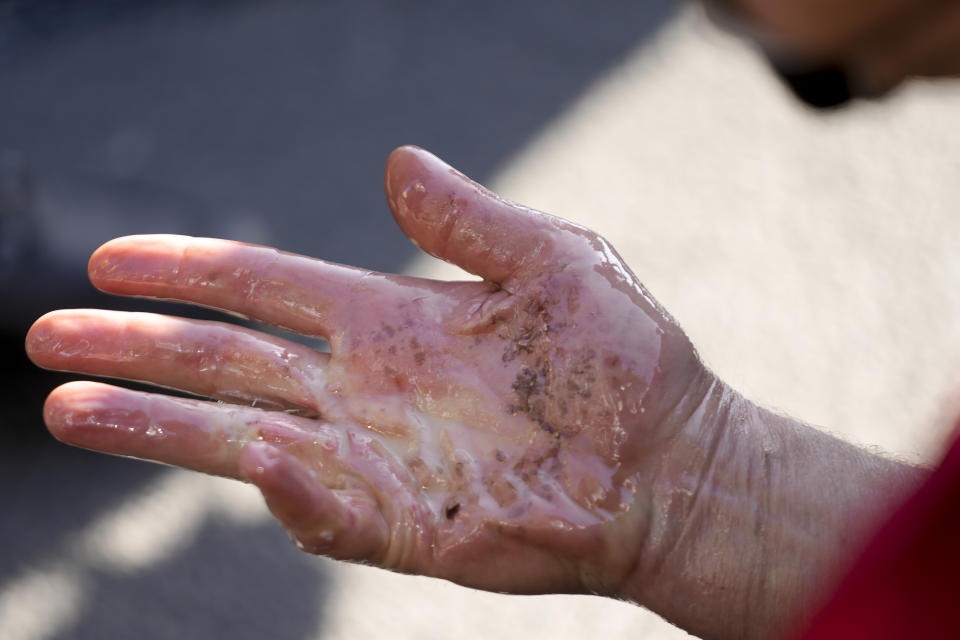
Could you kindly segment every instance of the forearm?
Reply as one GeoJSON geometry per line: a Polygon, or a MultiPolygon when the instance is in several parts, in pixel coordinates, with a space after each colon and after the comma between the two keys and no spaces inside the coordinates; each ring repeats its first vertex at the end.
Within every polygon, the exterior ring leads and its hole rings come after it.
{"type": "Polygon", "coordinates": [[[653,499],[650,526],[637,567],[624,588],[624,596],[650,608],[685,629],[708,638],[774,638],[791,630],[810,616],[855,557],[866,538],[927,474],[922,470],[877,456],[802,424],[760,409],[705,373],[701,393],[693,393],[688,406],[680,408],[686,425],[676,442],[676,450],[660,468],[653,499]]]}

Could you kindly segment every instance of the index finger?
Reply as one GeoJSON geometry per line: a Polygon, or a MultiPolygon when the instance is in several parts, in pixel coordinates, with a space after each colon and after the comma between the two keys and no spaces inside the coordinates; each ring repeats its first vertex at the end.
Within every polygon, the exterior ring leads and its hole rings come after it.
{"type": "Polygon", "coordinates": [[[378,297],[393,290],[401,278],[285,252],[272,248],[224,240],[171,235],[140,235],[119,238],[109,241],[94,252],[88,266],[90,281],[104,292],[130,296],[143,296],[188,302],[231,312],[308,335],[330,337],[342,326],[341,317],[348,306],[382,304],[378,297]]]}

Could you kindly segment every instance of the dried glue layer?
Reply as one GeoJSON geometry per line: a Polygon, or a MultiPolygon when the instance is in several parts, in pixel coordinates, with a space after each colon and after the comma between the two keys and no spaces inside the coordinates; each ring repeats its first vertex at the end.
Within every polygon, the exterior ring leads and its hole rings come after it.
{"type": "MultiPolygon", "coordinates": [[[[654,434],[644,428],[645,400],[659,370],[662,328],[631,300],[632,317],[610,316],[604,308],[624,308],[623,296],[638,297],[650,304],[645,292],[628,288],[633,280],[621,268],[605,269],[603,260],[592,265],[568,264],[511,294],[483,282],[454,285],[474,289],[470,296],[453,296],[438,300],[431,290],[411,295],[409,280],[378,275],[398,285],[394,290],[377,282],[368,321],[330,337],[333,355],[318,393],[322,418],[334,424],[365,427],[343,426],[338,452],[346,476],[359,449],[390,458],[387,466],[395,476],[386,486],[400,488],[401,495],[385,495],[381,487],[369,486],[384,502],[421,503],[441,533],[465,538],[486,522],[538,521],[565,527],[585,527],[611,520],[630,509],[637,486],[630,463],[654,434]],[[592,280],[588,300],[581,296],[585,277],[592,280]]],[[[304,451],[297,454],[304,461],[318,458],[304,451]]]]}
{"type": "MultiPolygon", "coordinates": [[[[397,522],[414,514],[423,521],[406,525],[438,537],[431,543],[444,547],[466,539],[485,523],[537,522],[545,526],[586,527],[614,519],[631,508],[637,484],[632,463],[658,435],[646,424],[645,403],[659,372],[664,327],[655,319],[653,303],[605,243],[595,239],[584,257],[552,266],[509,291],[487,283],[429,283],[404,277],[359,273],[348,293],[350,322],[337,317],[332,304],[323,308],[324,322],[338,329],[330,332],[331,357],[314,360],[294,349],[242,332],[224,338],[198,335],[192,344],[159,349],[170,359],[213,382],[200,393],[257,406],[290,408],[299,416],[270,412],[251,416],[228,409],[209,425],[229,458],[246,442],[262,439],[284,447],[313,471],[319,480],[334,489],[362,488],[375,494],[389,521],[397,522]]],[[[149,348],[126,343],[118,348],[134,360],[149,348]]],[[[293,288],[287,301],[296,310],[303,289],[293,288]]],[[[197,282],[197,274],[181,267],[176,277],[197,282]]],[[[159,439],[172,430],[169,425],[153,428],[159,439]]],[[[156,379],[163,357],[150,372],[156,379]]],[[[277,252],[266,252],[276,260],[286,259],[277,252]]],[[[170,370],[170,387],[179,372],[170,370]]]]}
{"type": "MultiPolygon", "coordinates": [[[[141,441],[122,452],[226,475],[237,475],[234,462],[244,444],[261,439],[286,448],[331,489],[363,489],[375,495],[387,522],[442,550],[466,540],[490,523],[582,528],[613,520],[631,509],[640,480],[636,463],[661,439],[654,400],[661,397],[664,340],[677,332],[605,243],[594,238],[563,264],[555,264],[506,288],[482,282],[439,283],[359,272],[341,296],[352,301],[349,308],[327,305],[322,311],[333,353],[329,356],[246,329],[138,314],[96,315],[88,319],[100,329],[70,332],[69,325],[84,326],[83,312],[72,312],[60,325],[31,333],[35,352],[42,349],[47,366],[142,380],[279,412],[224,406],[212,416],[209,405],[177,400],[175,410],[155,402],[136,417],[75,410],[75,426],[90,432],[79,445],[108,451],[117,449],[105,435],[92,433],[96,423],[109,432],[111,424],[137,430],[141,441]]],[[[181,261],[175,277],[198,282],[197,259],[181,261]]],[[[257,250],[267,266],[290,258],[271,250],[257,250]]],[[[298,318],[301,289],[293,288],[286,302],[298,318]]]]}
{"type": "Polygon", "coordinates": [[[629,513],[675,430],[663,420],[685,392],[695,355],[679,328],[648,295],[609,245],[586,229],[500,201],[444,168],[433,167],[408,180],[401,171],[388,172],[388,198],[400,225],[426,249],[498,282],[449,283],[378,274],[257,247],[221,241],[165,236],[119,239],[99,250],[91,261],[91,279],[108,292],[173,299],[207,305],[330,340],[329,357],[255,332],[181,322],[171,327],[97,329],[87,322],[88,352],[49,359],[54,367],[143,380],[204,395],[293,413],[185,404],[156,404],[144,413],[160,427],[146,426],[141,432],[160,443],[96,447],[235,476],[238,449],[258,438],[282,446],[331,489],[363,489],[374,496],[393,537],[412,536],[442,549],[467,540],[483,526],[539,526],[561,530],[590,528],[629,513]],[[191,448],[167,445],[192,443],[199,460],[183,459],[191,448]],[[182,436],[166,437],[174,425],[182,436]]]}

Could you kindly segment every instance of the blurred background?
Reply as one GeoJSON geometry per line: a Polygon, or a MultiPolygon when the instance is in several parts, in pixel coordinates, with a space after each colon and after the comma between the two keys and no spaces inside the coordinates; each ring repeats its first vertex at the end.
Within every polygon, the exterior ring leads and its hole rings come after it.
{"type": "Polygon", "coordinates": [[[423,256],[395,229],[382,197],[382,165],[391,148],[408,142],[424,146],[509,198],[577,221],[606,235],[688,332],[708,365],[751,398],[857,442],[921,464],[932,461],[960,405],[960,85],[915,82],[882,104],[865,104],[823,115],[796,104],[749,47],[714,30],[695,8],[669,0],[596,3],[574,0],[475,3],[358,1],[95,0],[83,3],[39,0],[0,3],[0,360],[7,381],[0,393],[0,638],[445,638],[688,637],[641,608],[595,598],[501,596],[309,557],[294,550],[248,486],[148,464],[70,449],[52,440],[39,418],[44,394],[70,376],[37,371],[23,357],[23,336],[37,314],[67,305],[139,309],[212,317],[186,308],[112,298],[95,292],[85,280],[86,259],[101,242],[127,233],[174,232],[245,240],[384,271],[457,278],[455,270],[423,256]]]}

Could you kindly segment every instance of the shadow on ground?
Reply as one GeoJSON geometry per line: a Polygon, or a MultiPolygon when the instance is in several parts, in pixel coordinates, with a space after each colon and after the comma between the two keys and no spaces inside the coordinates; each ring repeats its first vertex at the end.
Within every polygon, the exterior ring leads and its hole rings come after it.
{"type": "MultiPolygon", "coordinates": [[[[0,589],[23,570],[56,556],[73,531],[156,478],[161,468],[60,448],[44,433],[39,418],[43,394],[68,377],[34,371],[22,355],[22,337],[35,315],[64,305],[160,309],[156,305],[123,303],[94,292],[83,277],[88,254],[104,240],[127,233],[170,232],[218,236],[271,244],[289,250],[386,271],[400,270],[416,250],[394,227],[382,197],[382,165],[392,147],[410,142],[432,149],[481,181],[606,70],[671,17],[674,1],[595,3],[585,1],[485,2],[173,2],[102,0],[77,6],[73,2],[0,2],[0,291],[6,304],[0,315],[4,374],[13,382],[2,395],[0,477],[7,488],[0,532],[0,589]]],[[[323,576],[284,547],[277,529],[232,527],[210,521],[181,555],[133,575],[95,577],[81,621],[62,637],[312,637],[322,616],[323,576]]]]}
{"type": "Polygon", "coordinates": [[[129,637],[133,630],[141,640],[180,638],[267,638],[290,639],[315,637],[318,627],[318,608],[322,608],[326,587],[323,577],[272,523],[256,526],[230,525],[222,521],[210,520],[205,523],[189,548],[173,558],[150,567],[134,576],[99,573],[89,577],[86,608],[79,623],[57,637],[62,640],[94,640],[129,637]]]}

